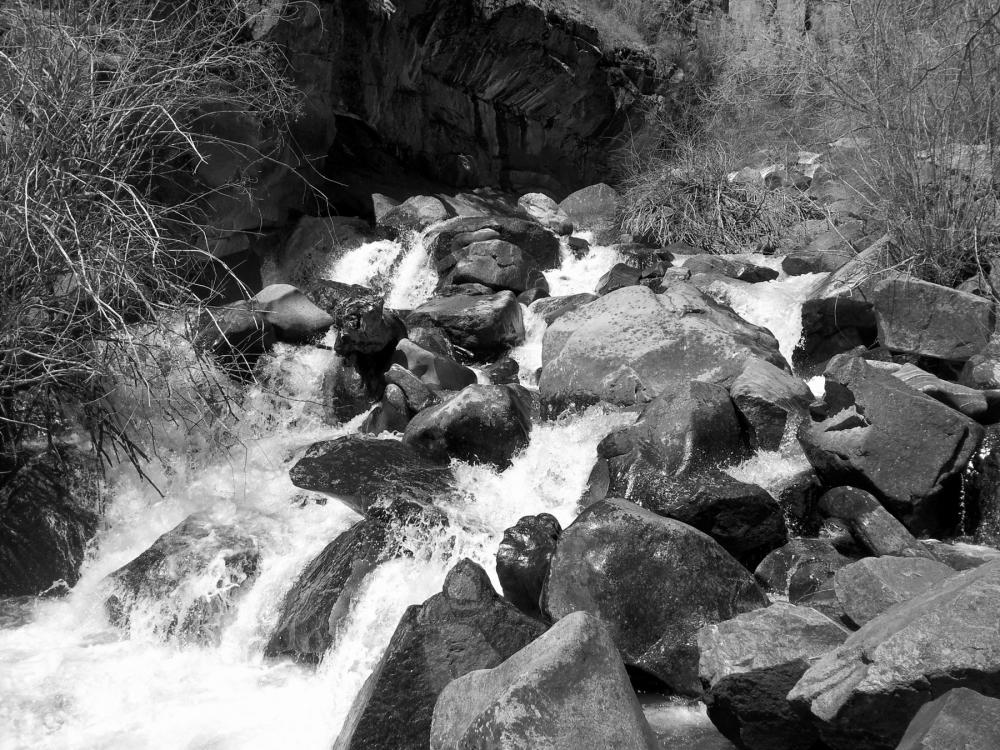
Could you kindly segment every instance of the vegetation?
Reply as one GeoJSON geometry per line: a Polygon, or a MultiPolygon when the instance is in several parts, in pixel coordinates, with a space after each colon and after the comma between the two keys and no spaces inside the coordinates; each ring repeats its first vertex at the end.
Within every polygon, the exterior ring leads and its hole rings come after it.
{"type": "Polygon", "coordinates": [[[181,420],[217,409],[220,394],[194,360],[178,364],[177,344],[188,337],[180,311],[200,303],[193,286],[205,257],[205,227],[212,197],[248,187],[235,178],[207,185],[198,172],[237,146],[213,127],[220,113],[239,112],[278,133],[297,107],[295,92],[281,74],[282,61],[273,48],[251,40],[242,8],[230,1],[202,0],[150,3],[143,0],[9,0],[0,9],[0,353],[0,454],[12,454],[27,440],[52,436],[67,419],[87,426],[99,452],[120,451],[137,463],[144,455],[136,430],[146,412],[122,410],[122,393],[139,393],[138,405],[156,399],[169,417],[181,420]],[[178,368],[189,387],[176,391],[178,368]]]}

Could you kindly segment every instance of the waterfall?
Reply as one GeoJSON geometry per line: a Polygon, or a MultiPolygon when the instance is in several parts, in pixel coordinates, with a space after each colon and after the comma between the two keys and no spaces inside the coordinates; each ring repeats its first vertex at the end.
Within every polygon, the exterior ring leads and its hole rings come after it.
{"type": "MultiPolygon", "coordinates": [[[[261,381],[245,398],[238,430],[221,449],[183,435],[165,441],[150,472],[161,495],[126,465],[113,468],[106,479],[112,502],[77,586],[65,598],[0,602],[0,749],[136,748],[246,750],[285,747],[326,750],[336,737],[354,697],[377,662],[405,608],[439,591],[448,567],[459,557],[471,557],[494,576],[494,556],[504,530],[523,515],[550,512],[565,526],[573,520],[601,437],[635,418],[598,407],[534,427],[530,444],[505,471],[452,462],[462,498],[444,507],[453,522],[415,555],[378,566],[357,593],[332,645],[317,669],[263,660],[263,646],[277,620],[283,599],[302,568],[333,538],[359,520],[357,515],[336,501],[326,502],[291,485],[287,471],[309,444],[356,431],[363,416],[337,427],[324,423],[320,406],[323,372],[331,363],[332,332],[322,346],[277,346],[261,381]],[[207,512],[217,522],[235,524],[258,540],[261,572],[215,646],[164,641],[150,625],[160,614],[154,601],[133,616],[127,638],[109,625],[104,610],[105,576],[139,555],[157,538],[194,512],[207,512]]],[[[370,285],[387,295],[389,306],[410,309],[431,295],[436,279],[419,236],[368,243],[346,254],[322,274],[337,280],[370,285]]],[[[812,279],[785,279],[723,290],[733,307],[750,321],[773,328],[788,358],[798,333],[791,319],[812,279]]],[[[554,295],[592,291],[599,277],[618,260],[614,248],[595,246],[578,259],[564,246],[562,267],[546,273],[554,295]]],[[[522,382],[531,386],[540,363],[544,321],[526,311],[527,341],[512,354],[522,367],[522,382]]],[[[659,714],[688,725],[705,722],[702,709],[660,707],[659,714]]],[[[765,468],[775,474],[792,469],[773,463],[765,468]]]]}

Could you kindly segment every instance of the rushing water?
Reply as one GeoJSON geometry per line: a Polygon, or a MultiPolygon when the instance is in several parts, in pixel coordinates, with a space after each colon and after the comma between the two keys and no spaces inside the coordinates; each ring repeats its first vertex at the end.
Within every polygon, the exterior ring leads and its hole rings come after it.
{"type": "MultiPolygon", "coordinates": [[[[377,568],[357,594],[334,643],[316,670],[262,659],[264,643],[277,620],[282,599],[305,564],[359,517],[334,500],[323,505],[290,484],[288,469],[311,442],[355,431],[360,421],[332,427],[324,423],[320,404],[322,372],[330,366],[333,332],[321,347],[277,347],[260,386],[247,397],[236,437],[228,450],[165,429],[160,449],[163,462],[149,469],[162,495],[125,466],[108,475],[109,514],[73,591],[64,598],[0,603],[0,750],[213,749],[330,748],[354,697],[384,649],[404,608],[439,591],[447,568],[460,556],[472,557],[494,576],[494,556],[503,531],[523,515],[550,511],[565,525],[572,521],[601,437],[633,418],[595,407],[582,414],[535,426],[530,444],[504,473],[455,461],[454,471],[468,501],[446,507],[454,523],[412,557],[392,561],[377,568]],[[262,557],[260,576],[238,606],[218,645],[204,646],[163,641],[154,630],[164,603],[153,603],[133,616],[127,638],[109,626],[103,608],[105,576],[143,552],[155,539],[194,512],[207,512],[220,523],[234,523],[257,539],[262,557]]],[[[390,307],[411,308],[432,294],[435,278],[418,236],[399,242],[371,242],[341,257],[323,273],[338,280],[373,285],[388,295],[390,307]]],[[[729,284],[718,292],[748,320],[773,328],[787,354],[798,336],[795,309],[813,279],[781,280],[756,286],[729,284]]],[[[546,273],[554,295],[593,290],[599,277],[618,260],[612,248],[594,247],[580,259],[564,248],[562,268],[546,273]]],[[[691,737],[705,732],[707,721],[701,708],[661,702],[646,709],[663,737],[691,737]]],[[[522,382],[531,385],[540,362],[544,321],[526,312],[527,341],[512,354],[522,367],[522,382]]],[[[763,455],[740,469],[762,485],[795,469],[783,457],[763,455]]]]}

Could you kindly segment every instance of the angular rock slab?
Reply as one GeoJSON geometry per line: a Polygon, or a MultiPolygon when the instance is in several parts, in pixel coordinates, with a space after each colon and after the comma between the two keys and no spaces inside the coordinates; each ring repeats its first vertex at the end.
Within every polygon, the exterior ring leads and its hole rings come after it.
{"type": "Polygon", "coordinates": [[[677,693],[699,695],[697,631],[704,624],[729,619],[741,613],[767,605],[767,599],[746,570],[709,536],[683,523],[651,513],[623,499],[611,498],[590,505],[560,536],[543,593],[541,608],[556,620],[575,611],[588,611],[606,623],[626,664],[656,677],[677,693]]]}
{"type": "Polygon", "coordinates": [[[834,750],[890,750],[897,745],[919,708],[950,688],[968,686],[990,697],[1000,696],[1000,621],[996,614],[1000,605],[1000,560],[943,580],[929,590],[879,616],[850,636],[841,647],[823,657],[805,673],[787,697],[790,703],[817,726],[823,741],[834,750]]]}
{"type": "Polygon", "coordinates": [[[642,285],[619,289],[560,317],[544,333],[542,358],[543,366],[539,389],[543,404],[553,414],[574,406],[581,407],[601,401],[621,405],[642,404],[696,380],[720,383],[734,379],[747,359],[755,356],[787,369],[775,339],[766,329],[751,325],[729,310],[711,301],[694,287],[683,282],[669,282],[661,295],[642,285]]]}
{"type": "Polygon", "coordinates": [[[799,378],[763,360],[752,358],[747,360],[745,366],[730,387],[730,394],[735,405],[748,424],[751,447],[764,450],[778,450],[784,435],[786,425],[797,417],[805,415],[813,396],[808,386],[799,378]]]}
{"type": "Polygon", "coordinates": [[[860,627],[897,604],[908,600],[932,587],[936,583],[955,574],[954,570],[945,564],[924,558],[907,558],[887,556],[879,558],[865,558],[838,570],[834,577],[834,588],[846,614],[854,624],[860,627]]]}
{"type": "Polygon", "coordinates": [[[922,707],[911,723],[896,750],[993,750],[1000,747],[1000,700],[984,696],[967,688],[956,688],[922,707]]]}
{"type": "Polygon", "coordinates": [[[620,748],[624,750],[658,750],[660,746],[644,716],[613,642],[603,622],[583,612],[570,614],[554,625],[547,633],[493,669],[472,672],[452,682],[442,692],[435,707],[430,740],[431,750],[458,750],[468,748],[504,750],[579,750],[583,748],[620,748]]]}

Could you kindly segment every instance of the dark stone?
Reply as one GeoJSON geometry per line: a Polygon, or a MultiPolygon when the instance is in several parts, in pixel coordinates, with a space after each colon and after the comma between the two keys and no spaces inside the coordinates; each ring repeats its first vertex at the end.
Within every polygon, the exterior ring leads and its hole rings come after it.
{"type": "Polygon", "coordinates": [[[451,275],[459,263],[468,258],[472,248],[480,243],[503,241],[503,249],[510,245],[516,247],[521,263],[534,269],[545,270],[558,267],[560,261],[559,240],[554,234],[531,219],[494,216],[456,217],[442,223],[426,234],[424,243],[440,277],[445,278],[451,275]]]}
{"type": "Polygon", "coordinates": [[[376,398],[380,397],[384,386],[383,374],[388,368],[397,344],[408,336],[406,326],[396,313],[384,309],[384,302],[381,298],[370,296],[351,300],[344,305],[336,322],[339,332],[334,348],[335,352],[344,357],[360,375],[370,396],[376,398]]]}
{"type": "Polygon", "coordinates": [[[221,368],[232,377],[243,380],[248,379],[260,357],[272,347],[276,340],[273,328],[260,311],[252,310],[249,301],[240,301],[222,308],[206,309],[201,318],[201,327],[195,338],[195,346],[212,354],[221,368]]]}
{"type": "Polygon", "coordinates": [[[895,750],[953,750],[959,748],[966,750],[992,750],[1000,746],[1000,700],[982,695],[967,688],[956,688],[920,708],[895,750]]]}
{"type": "Polygon", "coordinates": [[[433,390],[412,372],[397,364],[392,364],[386,374],[386,382],[399,388],[403,393],[406,407],[412,415],[426,408],[439,404],[441,399],[433,390]]]}
{"type": "Polygon", "coordinates": [[[853,562],[853,558],[843,555],[828,541],[818,539],[796,538],[768,554],[755,570],[755,577],[768,592],[787,597],[790,603],[811,606],[836,619],[840,618],[841,610],[834,591],[834,578],[836,571],[853,562]]]}
{"type": "Polygon", "coordinates": [[[512,527],[505,530],[496,557],[496,569],[504,596],[522,611],[535,617],[542,617],[539,602],[544,582],[549,570],[549,564],[562,530],[556,518],[549,514],[543,513],[535,516],[524,516],[512,527]]]}
{"type": "Polygon", "coordinates": [[[487,376],[492,384],[498,385],[515,384],[519,383],[519,377],[520,367],[518,362],[505,354],[492,364],[483,368],[483,371],[487,376]]]}
{"type": "Polygon", "coordinates": [[[470,352],[473,357],[486,357],[495,356],[523,342],[525,335],[521,308],[512,292],[504,291],[488,296],[457,295],[433,298],[412,311],[407,318],[407,324],[417,326],[431,324],[442,328],[453,345],[470,352]]]}
{"type": "Polygon", "coordinates": [[[392,358],[392,363],[410,371],[422,382],[433,390],[442,390],[456,391],[475,383],[477,379],[475,372],[469,368],[461,365],[449,358],[425,349],[414,342],[404,338],[398,344],[392,358]]]}
{"type": "Polygon", "coordinates": [[[316,304],[323,309],[337,321],[343,317],[345,309],[351,302],[362,299],[376,296],[375,292],[368,287],[325,279],[316,279],[306,290],[308,296],[316,304]]]}
{"type": "Polygon", "coordinates": [[[751,448],[765,450],[778,450],[788,424],[805,417],[809,404],[813,399],[812,393],[802,380],[762,360],[752,358],[747,360],[743,369],[730,387],[730,394],[735,405],[749,427],[748,431],[751,448]]]}
{"type": "Polygon", "coordinates": [[[641,273],[639,269],[628,265],[624,263],[618,263],[602,276],[598,282],[595,292],[602,296],[618,289],[639,284],[641,273]]]}
{"type": "Polygon", "coordinates": [[[278,341],[293,343],[304,343],[323,335],[334,323],[334,318],[315,304],[301,291],[295,287],[287,284],[271,284],[263,289],[249,301],[251,309],[261,312],[265,321],[270,324],[278,341]]]}
{"type": "Polygon", "coordinates": [[[733,260],[713,255],[697,255],[685,259],[683,263],[684,268],[694,274],[702,273],[717,274],[749,283],[756,283],[774,280],[778,278],[779,272],[773,269],[741,261],[733,260]]]}
{"type": "Polygon", "coordinates": [[[518,295],[530,288],[537,288],[548,292],[548,284],[541,272],[533,261],[525,257],[520,248],[513,244],[502,240],[491,240],[469,244],[465,249],[465,257],[456,264],[452,276],[453,283],[480,283],[497,291],[508,290],[518,295]]]}
{"type": "Polygon", "coordinates": [[[933,555],[896,519],[869,493],[853,487],[838,487],[826,492],[819,500],[819,510],[823,515],[844,520],[857,542],[873,555],[880,556],[921,557],[933,559],[933,555]]]}
{"type": "Polygon", "coordinates": [[[322,389],[325,412],[332,422],[344,423],[369,410],[371,404],[371,399],[364,381],[359,373],[345,358],[335,355],[331,366],[323,375],[322,389]]]}
{"type": "Polygon", "coordinates": [[[405,394],[401,388],[394,384],[388,384],[385,389],[381,401],[375,407],[362,424],[359,431],[365,434],[377,435],[384,432],[397,433],[403,433],[410,420],[410,412],[405,394]]]}
{"type": "Polygon", "coordinates": [[[533,313],[541,316],[547,325],[551,325],[556,319],[583,305],[598,299],[597,295],[589,293],[580,293],[572,295],[545,298],[532,304],[529,309],[533,313]]]}

